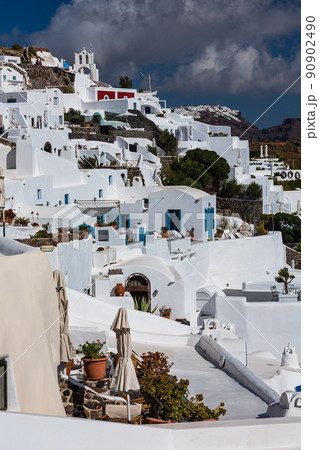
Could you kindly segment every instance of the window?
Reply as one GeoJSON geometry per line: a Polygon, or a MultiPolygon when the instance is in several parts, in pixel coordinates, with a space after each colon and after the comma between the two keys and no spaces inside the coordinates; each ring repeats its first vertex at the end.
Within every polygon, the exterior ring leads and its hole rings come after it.
{"type": "Polygon", "coordinates": [[[42,193],[41,189],[37,189],[37,200],[41,200],[42,198],[42,193]]]}
{"type": "Polygon", "coordinates": [[[13,80],[16,80],[16,76],[13,76],[13,80]]]}
{"type": "Polygon", "coordinates": [[[82,55],[79,55],[79,64],[82,64],[82,55]]]}
{"type": "Polygon", "coordinates": [[[8,402],[7,393],[7,362],[5,359],[1,359],[0,362],[0,410],[7,410],[7,400],[8,402]]]}
{"type": "Polygon", "coordinates": [[[62,125],[63,125],[63,117],[61,114],[59,117],[59,124],[62,125]]]}
{"type": "Polygon", "coordinates": [[[65,204],[69,204],[69,194],[65,194],[64,197],[64,202],[65,204]]]}
{"type": "Polygon", "coordinates": [[[59,102],[58,99],[59,101],[58,97],[53,97],[53,106],[58,106],[59,102]]]}
{"type": "Polygon", "coordinates": [[[112,175],[109,175],[109,185],[112,185],[113,184],[112,179],[112,175]]]}
{"type": "Polygon", "coordinates": [[[6,78],[6,75],[3,75],[3,79],[5,82],[6,78]]]}
{"type": "Polygon", "coordinates": [[[86,64],[89,64],[89,57],[87,53],[86,58],[86,64]]]}
{"type": "Polygon", "coordinates": [[[98,240],[101,241],[108,241],[109,239],[109,231],[107,230],[99,230],[98,236],[98,240]]]}
{"type": "Polygon", "coordinates": [[[99,198],[103,198],[103,189],[100,189],[99,192],[99,198]]]}

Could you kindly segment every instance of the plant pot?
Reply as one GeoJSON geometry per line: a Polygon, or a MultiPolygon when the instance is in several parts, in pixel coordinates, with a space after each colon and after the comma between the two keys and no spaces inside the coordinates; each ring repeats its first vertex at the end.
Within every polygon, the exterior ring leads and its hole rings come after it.
{"type": "Polygon", "coordinates": [[[69,376],[73,365],[74,364],[74,360],[72,358],[72,360],[66,363],[66,372],[67,376],[69,376]]]}
{"type": "Polygon", "coordinates": [[[124,296],[125,290],[124,286],[120,283],[118,283],[115,288],[115,292],[116,296],[124,296]]]}
{"type": "Polygon", "coordinates": [[[170,319],[171,315],[162,315],[164,316],[160,316],[163,318],[170,319]]]}
{"type": "Polygon", "coordinates": [[[84,362],[85,379],[88,380],[99,380],[105,378],[106,366],[107,357],[103,357],[105,358],[94,359],[90,359],[82,358],[83,364],[84,362]]]}
{"type": "Polygon", "coordinates": [[[170,420],[167,421],[156,418],[155,418],[148,416],[146,418],[142,420],[142,423],[145,424],[168,424],[173,422],[170,420]]]}

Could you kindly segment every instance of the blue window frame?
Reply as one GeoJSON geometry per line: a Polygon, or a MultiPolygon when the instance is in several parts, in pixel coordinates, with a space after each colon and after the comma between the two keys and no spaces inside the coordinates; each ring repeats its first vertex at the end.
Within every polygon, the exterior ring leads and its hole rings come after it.
{"type": "Polygon", "coordinates": [[[69,204],[69,194],[65,194],[64,197],[64,202],[65,204],[69,204]]]}
{"type": "Polygon", "coordinates": [[[103,189],[99,189],[99,198],[103,198],[103,189]]]}
{"type": "Polygon", "coordinates": [[[167,220],[167,228],[170,230],[174,230],[180,232],[181,230],[181,210],[167,210],[166,216],[167,220]]]}
{"type": "Polygon", "coordinates": [[[37,189],[37,200],[41,200],[42,196],[41,189],[37,189]]]}
{"type": "Polygon", "coordinates": [[[113,184],[112,175],[109,175],[109,185],[112,185],[113,184]]]}

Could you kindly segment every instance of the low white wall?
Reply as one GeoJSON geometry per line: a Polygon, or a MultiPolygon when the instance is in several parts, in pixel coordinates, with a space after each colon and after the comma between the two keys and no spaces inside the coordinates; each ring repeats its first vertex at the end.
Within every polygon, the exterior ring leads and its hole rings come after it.
{"type": "MultiPolygon", "coordinates": [[[[127,309],[128,317],[131,329],[132,340],[139,342],[152,342],[185,345],[192,340],[191,332],[197,333],[197,330],[174,321],[166,319],[156,315],[135,310],[127,309]]],[[[70,317],[69,326],[95,326],[103,330],[109,331],[111,337],[116,335],[109,329],[121,305],[117,305],[102,301],[73,290],[67,288],[67,294],[69,302],[69,315],[70,317]]]]}
{"type": "Polygon", "coordinates": [[[64,447],[71,448],[90,449],[103,446],[113,447],[119,450],[140,450],[142,441],[144,447],[154,450],[209,450],[213,448],[221,450],[246,450],[253,449],[265,450],[278,448],[288,450],[300,448],[300,437],[301,429],[300,418],[281,418],[228,421],[188,423],[149,426],[131,426],[124,424],[74,418],[61,418],[0,412],[2,431],[1,440],[7,450],[14,450],[21,448],[36,450],[42,450],[45,442],[45,450],[55,450],[61,447],[61,441],[64,447]]]}

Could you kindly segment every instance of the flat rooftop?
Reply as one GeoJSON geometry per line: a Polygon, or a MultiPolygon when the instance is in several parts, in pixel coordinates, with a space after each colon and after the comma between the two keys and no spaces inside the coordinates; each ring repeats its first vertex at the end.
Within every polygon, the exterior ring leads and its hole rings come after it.
{"type": "MultiPolygon", "coordinates": [[[[189,386],[190,396],[194,396],[197,394],[203,394],[204,398],[204,403],[211,408],[216,408],[222,401],[225,405],[226,411],[226,415],[222,416],[221,420],[248,419],[253,419],[260,415],[265,413],[268,405],[258,397],[237,383],[237,382],[204,358],[191,346],[174,346],[158,344],[132,342],[132,347],[136,353],[140,355],[149,351],[155,352],[156,351],[164,352],[169,359],[169,361],[174,363],[171,369],[171,373],[179,378],[188,379],[190,382],[189,386]]],[[[115,346],[115,340],[110,337],[110,346],[115,346]]]]}

